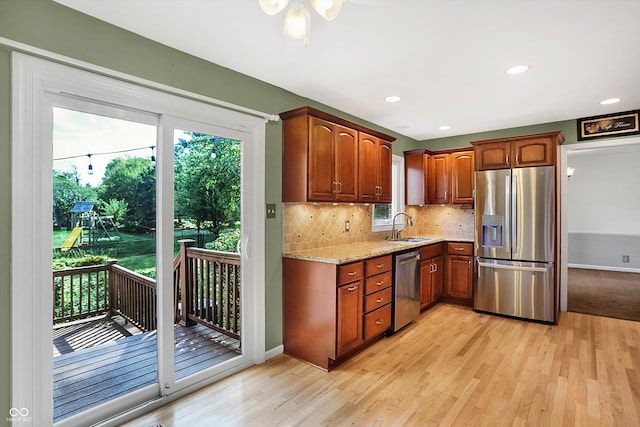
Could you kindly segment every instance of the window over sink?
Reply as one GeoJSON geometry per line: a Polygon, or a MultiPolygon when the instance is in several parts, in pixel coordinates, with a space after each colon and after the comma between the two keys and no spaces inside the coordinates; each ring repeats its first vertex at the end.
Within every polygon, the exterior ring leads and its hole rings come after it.
{"type": "MultiPolygon", "coordinates": [[[[392,230],[392,219],[395,214],[402,211],[404,207],[404,159],[402,156],[392,155],[392,203],[388,204],[372,204],[372,232],[387,231],[392,230]]],[[[396,230],[402,230],[404,227],[404,221],[397,222],[401,219],[397,219],[396,230]]]]}

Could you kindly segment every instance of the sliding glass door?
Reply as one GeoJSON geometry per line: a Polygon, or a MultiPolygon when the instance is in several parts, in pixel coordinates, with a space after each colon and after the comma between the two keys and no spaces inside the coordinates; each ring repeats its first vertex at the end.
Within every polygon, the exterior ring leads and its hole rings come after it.
{"type": "Polygon", "coordinates": [[[12,406],[27,409],[33,424],[87,425],[116,416],[152,400],[170,398],[177,392],[193,389],[264,360],[264,217],[264,119],[17,54],[13,61],[15,112],[13,140],[12,209],[14,232],[12,243],[12,406]]]}

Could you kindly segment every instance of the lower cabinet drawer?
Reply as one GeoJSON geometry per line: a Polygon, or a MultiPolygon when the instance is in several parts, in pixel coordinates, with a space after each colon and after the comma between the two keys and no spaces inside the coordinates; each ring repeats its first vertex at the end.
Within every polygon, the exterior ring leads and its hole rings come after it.
{"type": "Polygon", "coordinates": [[[372,338],[388,330],[391,326],[391,304],[386,305],[365,315],[365,340],[372,338]]]}
{"type": "Polygon", "coordinates": [[[390,303],[392,298],[392,290],[390,287],[383,290],[366,296],[365,299],[365,305],[364,312],[366,313],[370,312],[390,303]]]}

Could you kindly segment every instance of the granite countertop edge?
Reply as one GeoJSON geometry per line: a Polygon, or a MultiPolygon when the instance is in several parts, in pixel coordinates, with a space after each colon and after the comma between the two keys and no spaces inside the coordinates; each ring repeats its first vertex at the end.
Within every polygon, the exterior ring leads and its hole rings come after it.
{"type": "Polygon", "coordinates": [[[473,237],[448,236],[415,236],[421,238],[427,238],[427,241],[415,242],[370,241],[331,246],[322,248],[288,252],[283,253],[281,257],[286,258],[336,264],[344,264],[374,257],[386,255],[409,250],[443,242],[455,242],[474,243],[473,237]]]}

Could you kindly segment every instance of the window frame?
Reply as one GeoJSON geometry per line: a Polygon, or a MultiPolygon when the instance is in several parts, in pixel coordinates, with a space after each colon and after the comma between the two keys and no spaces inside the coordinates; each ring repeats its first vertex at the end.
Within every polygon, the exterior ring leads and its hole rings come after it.
{"type": "MultiPolygon", "coordinates": [[[[383,219],[376,220],[374,216],[375,204],[373,204],[371,209],[372,225],[372,232],[390,231],[393,227],[392,220],[397,213],[404,211],[404,180],[404,157],[394,154],[392,157],[392,195],[391,212],[390,217],[383,219]]],[[[396,230],[404,230],[404,221],[396,224],[396,230]]]]}

